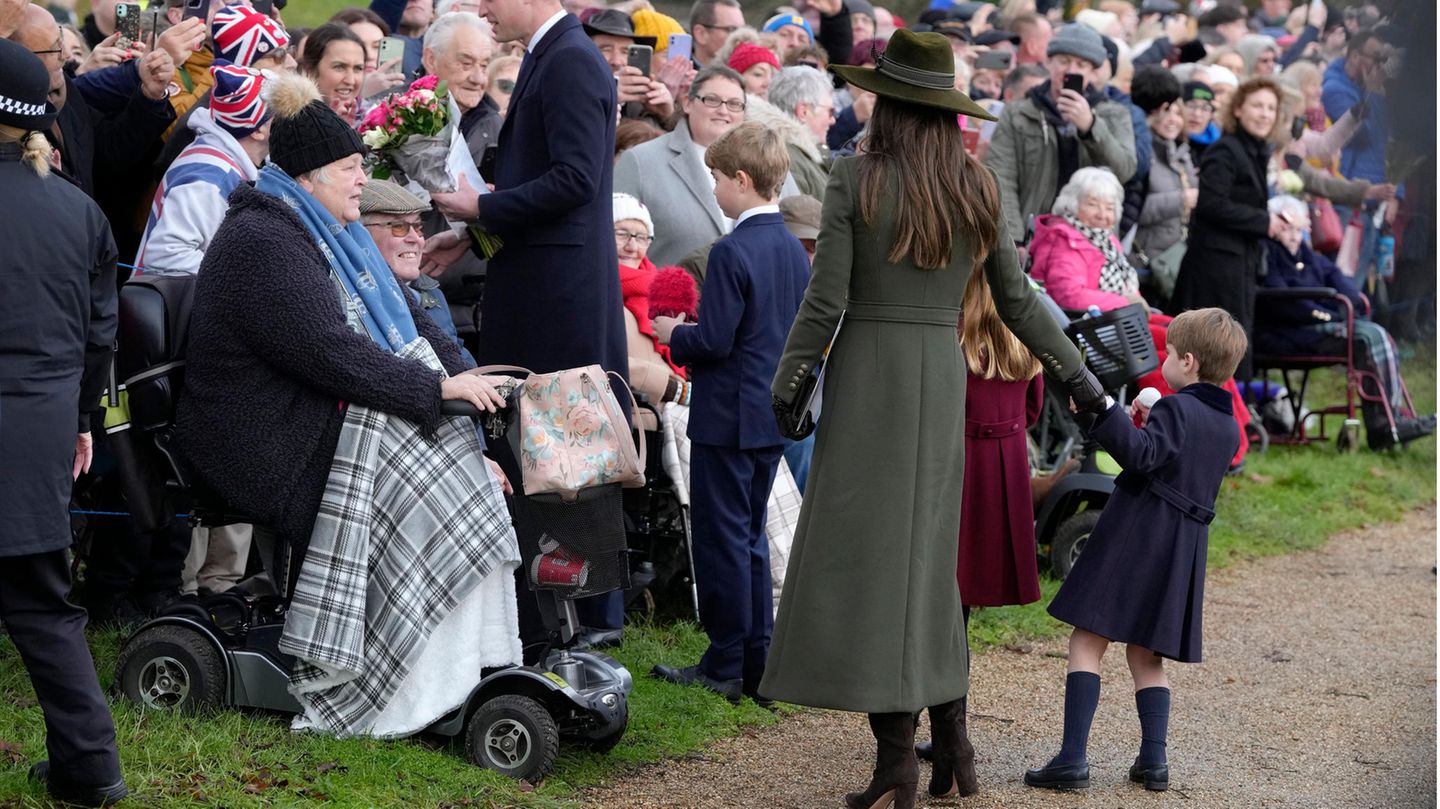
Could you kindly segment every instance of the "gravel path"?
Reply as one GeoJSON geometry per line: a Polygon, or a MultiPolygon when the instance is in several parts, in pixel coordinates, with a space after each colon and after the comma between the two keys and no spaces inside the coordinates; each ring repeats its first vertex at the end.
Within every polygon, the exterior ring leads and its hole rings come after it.
{"type": "MultiPolygon", "coordinates": [[[[1206,608],[1206,662],[1168,667],[1175,696],[1169,743],[1173,787],[1168,794],[1151,794],[1125,781],[1140,731],[1122,648],[1111,649],[1104,663],[1102,695],[1089,747],[1093,786],[1083,795],[1027,789],[1020,780],[1025,767],[1043,763],[1059,744],[1065,641],[1046,641],[1024,650],[998,650],[976,657],[973,672],[970,733],[977,750],[982,793],[963,801],[963,807],[1146,807],[1187,801],[1196,807],[1403,807],[1436,805],[1436,514],[1434,505],[1412,512],[1401,523],[1370,527],[1336,537],[1319,550],[1239,565],[1210,576],[1206,608]]],[[[874,753],[863,715],[807,710],[778,725],[717,743],[703,754],[643,768],[587,794],[588,805],[606,807],[839,807],[844,792],[864,786],[874,753]]],[[[922,762],[922,797],[929,771],[922,762]]]]}

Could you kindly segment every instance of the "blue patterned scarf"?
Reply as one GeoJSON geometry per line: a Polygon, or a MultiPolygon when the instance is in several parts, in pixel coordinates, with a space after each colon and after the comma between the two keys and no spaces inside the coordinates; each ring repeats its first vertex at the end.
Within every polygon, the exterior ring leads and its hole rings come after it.
{"type": "Polygon", "coordinates": [[[342,225],[318,201],[283,170],[268,162],[260,171],[256,189],[281,199],[295,212],[312,234],[372,340],[380,347],[394,353],[418,338],[417,328],[409,311],[404,294],[368,232],[357,221],[342,225]]]}

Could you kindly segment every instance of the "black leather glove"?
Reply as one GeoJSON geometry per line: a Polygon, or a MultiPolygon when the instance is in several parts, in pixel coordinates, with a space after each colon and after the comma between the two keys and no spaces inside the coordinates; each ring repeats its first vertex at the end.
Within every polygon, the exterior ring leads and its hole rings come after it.
{"type": "Polygon", "coordinates": [[[1362,95],[1360,100],[1354,105],[1349,110],[1355,120],[1363,122],[1368,115],[1369,107],[1369,93],[1362,95]]]}
{"type": "Polygon", "coordinates": [[[1075,374],[1065,380],[1071,400],[1073,401],[1078,412],[1097,414],[1104,411],[1106,404],[1106,395],[1097,377],[1086,367],[1082,366],[1075,374]]]}

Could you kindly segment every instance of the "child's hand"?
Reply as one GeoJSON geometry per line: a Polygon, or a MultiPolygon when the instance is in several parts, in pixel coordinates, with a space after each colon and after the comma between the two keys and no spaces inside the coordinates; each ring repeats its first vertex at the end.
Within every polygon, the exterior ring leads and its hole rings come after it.
{"type": "Polygon", "coordinates": [[[652,326],[655,332],[657,340],[662,344],[668,345],[674,330],[676,326],[683,324],[685,321],[683,317],[676,317],[660,315],[656,317],[652,320],[652,326]]]}
{"type": "Polygon", "coordinates": [[[1147,420],[1151,408],[1144,405],[1138,399],[1132,401],[1128,409],[1128,414],[1137,427],[1144,427],[1147,420]]]}

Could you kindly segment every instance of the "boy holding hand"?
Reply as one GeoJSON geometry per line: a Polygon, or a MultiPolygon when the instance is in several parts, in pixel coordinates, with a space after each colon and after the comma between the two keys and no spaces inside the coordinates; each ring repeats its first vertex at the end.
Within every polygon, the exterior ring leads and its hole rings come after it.
{"type": "Polygon", "coordinates": [[[784,443],[772,413],[770,386],[809,279],[809,261],[803,246],[786,228],[776,202],[790,162],[781,137],[761,124],[749,121],[731,130],[706,149],[705,160],[715,180],[715,197],[725,215],[736,220],[734,231],[713,244],[696,325],[663,315],[653,321],[658,340],[669,345],[675,362],[690,367],[694,378],[690,421],[693,554],[701,620],[711,644],[697,665],[680,669],[656,665],[651,675],[671,682],[702,685],[736,703],[745,695],[765,705],[757,690],[765,665],[774,620],[768,547],[765,531],[766,505],[784,443]]]}
{"type": "Polygon", "coordinates": [[[1101,658],[1110,642],[1124,642],[1141,726],[1141,747],[1128,777],[1151,791],[1169,788],[1166,738],[1171,696],[1162,658],[1192,663],[1201,661],[1202,608],[1209,525],[1220,486],[1240,441],[1227,392],[1219,386],[1232,377],[1248,343],[1243,327],[1224,309],[1210,308],[1184,312],[1169,323],[1163,377],[1175,394],[1159,399],[1150,410],[1135,402],[1128,413],[1113,403],[1101,412],[1077,414],[1092,436],[1124,468],[1079,560],[1048,608],[1052,616],[1075,627],[1070,640],[1062,749],[1046,766],[1025,772],[1027,786],[1077,790],[1090,785],[1086,743],[1099,698],[1101,658]]]}

